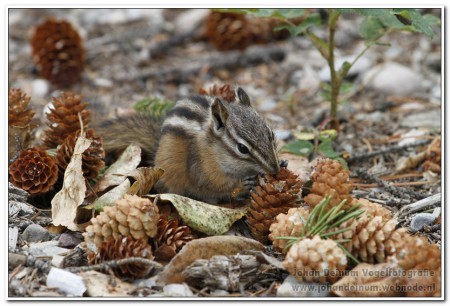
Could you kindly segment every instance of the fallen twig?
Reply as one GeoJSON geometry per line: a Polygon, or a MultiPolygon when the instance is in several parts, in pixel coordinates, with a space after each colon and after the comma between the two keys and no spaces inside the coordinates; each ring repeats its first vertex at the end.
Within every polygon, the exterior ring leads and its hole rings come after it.
{"type": "Polygon", "coordinates": [[[401,218],[417,211],[421,211],[423,210],[440,206],[441,202],[441,193],[438,193],[411,204],[403,206],[398,212],[397,211],[396,217],[401,218]]]}
{"type": "Polygon", "coordinates": [[[366,160],[375,156],[379,155],[383,155],[388,153],[399,152],[411,147],[421,146],[427,144],[431,142],[431,139],[425,139],[427,140],[417,141],[417,142],[401,146],[398,145],[389,147],[389,148],[378,150],[362,154],[357,155],[350,157],[347,161],[348,163],[352,163],[360,161],[366,160]]]}
{"type": "Polygon", "coordinates": [[[406,194],[413,198],[418,199],[422,199],[427,197],[429,195],[425,195],[421,193],[417,192],[401,187],[396,187],[389,183],[375,176],[370,174],[366,171],[358,168],[357,172],[358,176],[366,180],[374,182],[382,187],[391,194],[400,198],[404,198],[406,194]]]}
{"type": "Polygon", "coordinates": [[[107,261],[99,264],[86,266],[76,267],[67,267],[66,270],[73,273],[83,272],[93,270],[108,270],[112,268],[116,268],[122,265],[131,264],[141,264],[151,266],[155,271],[159,271],[163,269],[163,266],[155,261],[144,258],[138,257],[123,258],[125,259],[107,261]]]}

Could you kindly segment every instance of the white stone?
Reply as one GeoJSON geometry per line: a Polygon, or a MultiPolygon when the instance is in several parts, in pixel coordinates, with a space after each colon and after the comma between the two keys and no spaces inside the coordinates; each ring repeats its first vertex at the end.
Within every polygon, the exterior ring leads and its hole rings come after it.
{"type": "Polygon", "coordinates": [[[294,276],[290,275],[284,280],[282,285],[277,289],[277,296],[286,297],[324,297],[328,296],[331,288],[330,288],[329,284],[313,283],[302,282],[300,283],[296,280],[294,276]]]}
{"type": "Polygon", "coordinates": [[[68,250],[64,248],[58,247],[58,241],[45,241],[47,242],[34,243],[30,244],[29,251],[30,254],[34,256],[52,256],[54,255],[66,253],[68,250]]]}
{"type": "Polygon", "coordinates": [[[412,219],[410,224],[410,228],[412,232],[415,232],[420,230],[424,228],[425,226],[430,225],[436,220],[437,216],[437,215],[432,214],[428,213],[417,213],[412,219]]]}
{"type": "Polygon", "coordinates": [[[178,15],[174,22],[175,28],[176,33],[184,33],[189,32],[193,30],[202,22],[203,22],[206,17],[209,13],[209,9],[190,9],[178,15]]]}
{"type": "Polygon", "coordinates": [[[165,286],[164,285],[163,292],[164,296],[173,297],[185,297],[194,296],[194,295],[188,286],[184,283],[182,284],[169,284],[165,286]]]}
{"type": "Polygon", "coordinates": [[[49,287],[55,287],[65,292],[70,295],[75,296],[82,296],[85,291],[86,291],[86,287],[81,276],[72,273],[58,268],[52,268],[49,273],[46,280],[46,285],[49,287]]]}
{"type": "Polygon", "coordinates": [[[441,127],[441,113],[440,109],[436,109],[426,112],[414,113],[403,118],[400,123],[402,127],[417,128],[421,128],[421,127],[425,128],[440,129],[441,127]]]}
{"type": "Polygon", "coordinates": [[[363,84],[368,87],[387,95],[404,96],[414,95],[423,90],[421,85],[422,81],[420,74],[408,67],[394,62],[389,62],[382,64],[375,67],[366,72],[363,76],[363,84]]]}

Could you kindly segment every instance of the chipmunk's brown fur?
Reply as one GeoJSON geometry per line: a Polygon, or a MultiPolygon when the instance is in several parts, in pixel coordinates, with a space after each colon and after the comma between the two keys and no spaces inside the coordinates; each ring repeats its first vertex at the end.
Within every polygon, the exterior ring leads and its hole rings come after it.
{"type": "Polygon", "coordinates": [[[137,115],[106,122],[98,132],[104,137],[106,152],[121,152],[132,142],[138,145],[144,150],[143,160],[146,165],[161,167],[165,172],[156,185],[157,192],[175,193],[211,203],[216,203],[230,198],[233,188],[248,187],[248,180],[260,173],[276,173],[279,169],[275,140],[272,132],[264,120],[251,106],[248,95],[239,87],[236,91],[236,101],[225,102],[216,97],[204,96],[196,96],[179,101],[166,117],[160,119],[141,115],[137,115]]]}

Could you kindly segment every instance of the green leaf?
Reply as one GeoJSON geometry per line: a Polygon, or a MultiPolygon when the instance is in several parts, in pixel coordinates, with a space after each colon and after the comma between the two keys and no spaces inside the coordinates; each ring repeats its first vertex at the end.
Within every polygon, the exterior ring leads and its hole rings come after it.
{"type": "Polygon", "coordinates": [[[386,30],[384,26],[379,19],[371,16],[367,16],[369,17],[365,17],[360,26],[359,32],[362,38],[366,39],[367,40],[376,40],[385,34],[386,30]]]}
{"type": "Polygon", "coordinates": [[[411,25],[416,32],[422,33],[432,38],[433,38],[435,34],[432,26],[436,24],[436,19],[439,20],[438,18],[428,18],[430,17],[425,18],[415,9],[394,9],[393,11],[399,20],[399,16],[401,17],[399,21],[402,22],[402,20],[408,24],[406,25],[411,25]]]}
{"type": "Polygon", "coordinates": [[[283,152],[292,153],[298,155],[304,156],[308,156],[313,152],[314,148],[313,144],[311,142],[304,140],[296,140],[294,141],[289,143],[283,146],[280,151],[283,152]]]}
{"type": "Polygon", "coordinates": [[[332,142],[329,140],[325,140],[327,141],[323,141],[318,147],[318,152],[329,158],[334,159],[340,156],[341,155],[337,152],[335,152],[332,146],[332,142]]]}
{"type": "Polygon", "coordinates": [[[173,204],[184,223],[185,223],[192,228],[208,235],[220,235],[228,231],[232,224],[243,217],[247,211],[245,208],[239,209],[231,209],[209,204],[178,195],[174,194],[161,194],[156,197],[155,202],[162,201],[168,201],[173,204]]]}

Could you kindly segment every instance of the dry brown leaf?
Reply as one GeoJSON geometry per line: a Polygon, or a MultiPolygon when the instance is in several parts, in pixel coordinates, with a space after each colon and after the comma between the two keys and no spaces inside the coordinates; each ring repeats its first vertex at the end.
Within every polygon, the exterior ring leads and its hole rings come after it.
{"type": "Polygon", "coordinates": [[[129,145],[125,150],[116,162],[110,166],[102,177],[93,188],[94,192],[97,194],[111,186],[118,186],[126,180],[128,175],[133,171],[134,171],[141,161],[141,148],[136,145],[129,145]]]}
{"type": "Polygon", "coordinates": [[[252,250],[263,251],[264,247],[262,244],[255,240],[243,237],[233,236],[213,236],[194,240],[186,244],[180,252],[176,255],[159,275],[158,274],[157,282],[162,284],[175,283],[181,283],[185,280],[182,274],[183,270],[198,259],[209,259],[213,256],[218,255],[234,255],[238,253],[241,253],[246,250],[252,250]]]}
{"type": "Polygon", "coordinates": [[[160,178],[164,172],[164,170],[160,168],[146,167],[140,167],[131,172],[128,176],[133,177],[136,181],[132,185],[128,192],[129,194],[141,196],[148,194],[155,184],[160,178]]]}
{"type": "Polygon", "coordinates": [[[103,210],[103,208],[107,206],[114,206],[116,201],[122,198],[129,191],[130,187],[130,181],[127,179],[124,181],[118,186],[109,191],[101,196],[97,199],[91,204],[83,207],[83,209],[94,209],[98,212],[104,211],[103,210]]]}
{"type": "Polygon", "coordinates": [[[344,277],[332,285],[332,291],[337,295],[343,297],[384,297],[403,296],[405,292],[398,291],[397,289],[404,285],[405,279],[401,269],[393,263],[388,262],[374,265],[365,263],[359,264],[344,277]]]}
{"type": "Polygon", "coordinates": [[[77,208],[83,203],[87,187],[86,186],[82,170],[82,154],[90,145],[92,141],[84,137],[84,135],[78,138],[75,146],[73,155],[70,162],[67,167],[64,176],[63,187],[54,197],[51,202],[52,208],[52,222],[54,226],[62,225],[73,231],[79,231],[83,229],[83,227],[75,223],[77,212],[77,208]]]}

